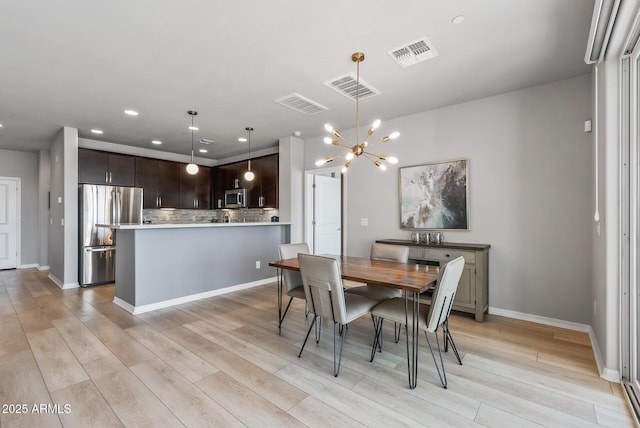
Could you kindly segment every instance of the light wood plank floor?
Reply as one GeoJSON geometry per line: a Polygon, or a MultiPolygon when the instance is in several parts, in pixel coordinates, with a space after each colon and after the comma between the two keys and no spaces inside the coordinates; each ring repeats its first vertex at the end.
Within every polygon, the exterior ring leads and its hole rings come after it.
{"type": "Polygon", "coordinates": [[[477,323],[465,315],[451,315],[450,327],[464,363],[457,366],[453,356],[444,354],[450,388],[441,388],[422,335],[417,389],[408,390],[404,338],[393,344],[391,326],[386,326],[384,349],[371,364],[369,358],[373,327],[368,316],[355,321],[347,331],[340,377],[332,377],[332,326],[325,322],[320,343],[310,340],[301,358],[296,357],[307,327],[302,301],[295,301],[284,323],[282,336],[277,335],[276,288],[273,284],[134,316],[112,304],[113,285],[62,291],[46,278],[46,273],[33,270],[0,270],[0,427],[87,426],[235,426],[384,427],[415,426],[444,427],[540,427],[630,427],[634,426],[620,386],[599,378],[587,334],[489,315],[485,323],[477,323]]]}

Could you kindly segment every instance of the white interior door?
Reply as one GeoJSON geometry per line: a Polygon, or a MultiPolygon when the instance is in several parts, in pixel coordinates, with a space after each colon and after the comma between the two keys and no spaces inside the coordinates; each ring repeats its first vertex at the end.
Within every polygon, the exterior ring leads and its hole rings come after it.
{"type": "Polygon", "coordinates": [[[341,255],[341,182],[340,177],[335,177],[319,175],[314,175],[314,225],[313,254],[324,254],[341,255]]]}
{"type": "Polygon", "coordinates": [[[6,269],[17,268],[17,182],[14,180],[0,179],[0,269],[6,269]]]}

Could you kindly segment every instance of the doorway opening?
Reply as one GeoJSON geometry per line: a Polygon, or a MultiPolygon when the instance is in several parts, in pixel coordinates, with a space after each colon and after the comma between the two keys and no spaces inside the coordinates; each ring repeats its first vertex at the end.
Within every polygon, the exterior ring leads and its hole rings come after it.
{"type": "Polygon", "coordinates": [[[325,168],[305,171],[305,231],[305,240],[313,254],[324,254],[341,255],[345,251],[343,238],[344,234],[342,213],[344,204],[343,190],[345,184],[339,167],[334,168],[325,168]]]}
{"type": "Polygon", "coordinates": [[[20,250],[20,198],[21,200],[20,178],[8,177],[0,177],[0,270],[9,269],[16,269],[20,264],[19,256],[20,250]]]}

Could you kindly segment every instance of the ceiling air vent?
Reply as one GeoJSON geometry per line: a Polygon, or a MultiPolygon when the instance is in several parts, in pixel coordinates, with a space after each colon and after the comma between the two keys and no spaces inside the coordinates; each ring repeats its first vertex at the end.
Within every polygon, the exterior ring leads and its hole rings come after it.
{"type": "Polygon", "coordinates": [[[292,94],[282,97],[274,101],[277,103],[306,115],[312,115],[324,111],[328,110],[328,108],[305,97],[304,97],[297,93],[292,93],[292,94]]]}
{"type": "Polygon", "coordinates": [[[438,56],[438,54],[432,45],[426,37],[423,38],[391,50],[387,53],[403,68],[407,67],[438,56]]]}
{"type": "MultiPolygon", "coordinates": [[[[334,78],[324,82],[325,85],[333,89],[339,93],[354,101],[356,100],[357,88],[357,76],[353,73],[349,73],[349,74],[334,78]]],[[[362,79],[360,79],[359,86],[359,96],[360,100],[380,94],[380,91],[370,85],[362,79]]]]}

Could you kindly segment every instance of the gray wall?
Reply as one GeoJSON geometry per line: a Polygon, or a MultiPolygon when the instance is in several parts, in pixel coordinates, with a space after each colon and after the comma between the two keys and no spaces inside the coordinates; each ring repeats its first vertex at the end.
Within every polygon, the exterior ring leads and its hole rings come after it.
{"type": "MultiPolygon", "coordinates": [[[[346,190],[350,209],[344,213],[347,231],[347,255],[368,256],[371,242],[380,238],[409,238],[409,231],[399,229],[398,167],[459,158],[469,158],[470,230],[460,232],[445,232],[445,239],[452,242],[490,243],[490,307],[581,323],[591,322],[591,284],[592,154],[591,135],[583,133],[583,122],[591,117],[591,91],[589,75],[578,77],[386,121],[379,131],[382,135],[396,129],[401,132],[400,139],[377,146],[375,151],[399,156],[400,164],[383,173],[365,159],[356,159],[349,170],[346,190]],[[368,218],[368,226],[361,226],[361,218],[368,218]]],[[[317,157],[340,153],[339,149],[324,145],[321,136],[305,141],[305,169],[314,169],[317,157]]],[[[364,124],[374,117],[361,110],[364,124]]],[[[349,130],[342,133],[350,140],[355,131],[349,130]]]]}
{"type": "Polygon", "coordinates": [[[40,150],[38,158],[38,176],[39,184],[38,191],[39,207],[38,220],[39,228],[38,232],[39,236],[38,261],[40,267],[48,267],[48,247],[49,209],[49,197],[51,173],[49,150],[40,150]]]}
{"type": "Polygon", "coordinates": [[[29,265],[38,264],[39,260],[38,245],[39,234],[38,197],[38,153],[7,150],[0,149],[0,176],[9,177],[17,177],[21,179],[21,194],[20,209],[21,215],[20,219],[21,225],[20,231],[21,237],[20,265],[29,265]]]}
{"type": "Polygon", "coordinates": [[[78,254],[78,223],[77,156],[78,144],[77,129],[65,127],[52,140],[50,148],[51,178],[51,205],[48,241],[50,268],[50,275],[65,287],[72,287],[77,286],[78,254]]]}
{"type": "Polygon", "coordinates": [[[50,146],[51,175],[50,184],[51,197],[50,220],[48,238],[48,252],[50,271],[50,275],[62,283],[64,282],[64,229],[60,222],[64,215],[63,204],[58,202],[58,198],[63,198],[64,194],[64,134],[62,128],[59,133],[53,139],[50,146]]]}

